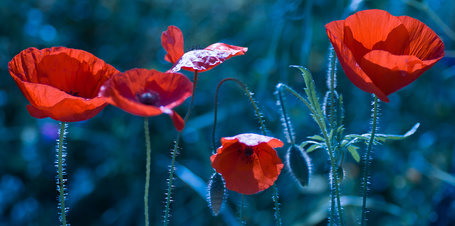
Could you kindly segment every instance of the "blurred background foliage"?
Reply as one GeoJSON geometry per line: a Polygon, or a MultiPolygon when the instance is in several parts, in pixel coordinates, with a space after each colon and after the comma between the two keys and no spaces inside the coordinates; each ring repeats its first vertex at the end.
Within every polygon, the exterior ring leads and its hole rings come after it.
{"type": "MultiPolygon", "coordinates": [[[[419,19],[433,29],[444,41],[447,52],[444,58],[411,85],[390,96],[390,103],[381,103],[380,133],[403,134],[417,122],[422,123],[416,134],[403,141],[391,142],[375,147],[372,163],[369,222],[373,225],[455,225],[454,139],[455,135],[455,39],[432,16],[437,15],[449,29],[455,29],[455,2],[451,0],[434,0],[430,1],[380,0],[279,0],[275,1],[255,0],[202,0],[196,1],[148,0],[36,0],[32,1],[2,0],[0,4],[0,207],[0,225],[58,225],[54,160],[58,123],[50,119],[36,119],[30,116],[25,107],[28,103],[9,74],[7,64],[20,51],[29,47],[45,48],[53,46],[63,46],[87,50],[122,71],[138,67],[165,71],[172,66],[163,59],[165,52],[161,46],[160,35],[170,25],[176,25],[183,31],[186,49],[196,46],[205,47],[218,41],[250,48],[245,56],[234,57],[212,70],[200,74],[194,110],[184,131],[173,198],[171,225],[235,225],[240,195],[231,191],[222,216],[212,217],[206,201],[206,183],[213,172],[209,158],[212,150],[211,135],[215,87],[225,77],[235,77],[246,83],[255,94],[266,120],[270,135],[285,140],[274,93],[276,83],[284,82],[303,94],[303,80],[298,70],[288,65],[304,65],[313,73],[320,98],[326,91],[325,82],[329,45],[324,26],[328,22],[345,18],[355,11],[373,8],[386,10],[395,15],[406,15],[419,19]]],[[[145,172],[145,153],[143,119],[108,105],[99,115],[87,121],[69,124],[67,140],[68,155],[67,162],[70,213],[68,217],[72,225],[143,225],[143,192],[145,172]]],[[[284,225],[326,225],[329,204],[328,157],[321,149],[311,153],[314,173],[308,188],[300,190],[285,169],[277,180],[284,225]]],[[[167,115],[149,119],[152,138],[152,185],[150,194],[151,224],[161,224],[170,152],[177,133],[167,115]]],[[[261,133],[251,105],[235,83],[222,86],[219,102],[219,115],[216,138],[248,132],[261,133]]],[[[370,128],[371,95],[363,92],[350,83],[338,64],[338,91],[344,95],[347,133],[367,133],[370,128]]],[[[360,175],[362,167],[348,155],[343,164],[345,175],[342,186],[342,200],[348,225],[354,224],[360,215],[360,175]]],[[[274,225],[271,189],[248,197],[244,215],[248,225],[274,225]]],[[[305,106],[289,95],[286,101],[299,143],[305,141],[307,136],[319,133],[305,106]]],[[[189,101],[176,110],[183,116],[189,101]]],[[[286,145],[277,152],[284,159],[286,145]]]]}

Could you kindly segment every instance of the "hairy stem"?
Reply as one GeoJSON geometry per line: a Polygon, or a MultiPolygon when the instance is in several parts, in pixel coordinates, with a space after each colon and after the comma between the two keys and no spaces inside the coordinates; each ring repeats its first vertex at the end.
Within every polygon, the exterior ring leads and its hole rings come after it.
{"type": "Polygon", "coordinates": [[[368,188],[368,177],[369,165],[371,150],[374,142],[374,138],[376,130],[377,122],[378,103],[378,99],[376,95],[374,97],[373,117],[372,130],[370,138],[365,155],[365,167],[363,181],[363,198],[362,211],[361,224],[362,226],[366,225],[366,200],[368,188]]]}
{"type": "Polygon", "coordinates": [[[263,134],[266,135],[266,131],[265,126],[263,122],[262,114],[261,114],[251,93],[247,87],[240,81],[234,78],[228,78],[221,80],[217,87],[215,95],[214,114],[214,126],[212,132],[212,144],[215,149],[215,135],[217,120],[217,111],[218,95],[220,88],[222,84],[228,81],[233,81],[240,85],[248,97],[254,108],[255,109],[255,113],[258,118],[263,134]]]}
{"type": "Polygon", "coordinates": [[[282,84],[278,84],[277,87],[277,92],[279,104],[281,108],[282,118],[286,127],[287,133],[288,133],[289,141],[291,142],[291,146],[295,144],[294,133],[293,135],[292,125],[289,120],[286,109],[284,105],[284,100],[282,92],[282,84]]]}
{"type": "Polygon", "coordinates": [[[150,139],[149,128],[148,117],[144,117],[144,127],[146,146],[146,179],[144,197],[144,205],[145,221],[145,225],[148,226],[149,224],[149,219],[148,200],[149,196],[150,178],[150,174],[151,168],[150,170],[151,164],[151,148],[150,139]]]}
{"type": "Polygon", "coordinates": [[[331,129],[336,129],[334,123],[334,117],[335,103],[334,99],[335,83],[335,71],[336,63],[335,52],[332,48],[331,53],[331,63],[330,82],[330,96],[331,94],[330,100],[331,98],[330,105],[330,125],[331,129]]]}
{"type": "Polygon", "coordinates": [[[281,218],[279,205],[280,205],[278,201],[278,190],[275,183],[273,185],[273,198],[275,206],[275,217],[277,221],[276,224],[277,226],[281,226],[282,225],[282,221],[281,218]]]}
{"type": "Polygon", "coordinates": [[[60,201],[61,216],[60,220],[63,226],[66,226],[66,217],[65,198],[66,194],[65,193],[65,181],[63,177],[64,168],[64,164],[63,163],[65,160],[63,154],[65,134],[66,132],[66,123],[61,121],[60,126],[59,134],[58,149],[58,158],[57,162],[58,174],[58,178],[57,182],[58,186],[60,201]]]}
{"type": "MultiPolygon", "coordinates": [[[[175,161],[178,150],[178,146],[181,138],[182,132],[183,130],[178,132],[174,147],[172,153],[172,158],[170,168],[170,174],[169,176],[168,187],[166,195],[166,200],[165,211],[164,220],[163,222],[165,226],[168,225],[169,221],[170,204],[171,200],[172,185],[173,181],[173,176],[175,169],[175,161]]],[[[186,115],[184,119],[184,123],[186,123],[189,117],[194,101],[195,94],[198,75],[197,69],[194,74],[193,89],[190,104],[187,111],[186,115]]]]}

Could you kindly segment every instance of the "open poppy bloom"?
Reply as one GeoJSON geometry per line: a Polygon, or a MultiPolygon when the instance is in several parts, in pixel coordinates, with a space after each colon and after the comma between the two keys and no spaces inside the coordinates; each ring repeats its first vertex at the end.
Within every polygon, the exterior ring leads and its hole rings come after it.
{"type": "Polygon", "coordinates": [[[66,122],[80,121],[90,119],[100,112],[107,105],[105,98],[99,97],[97,95],[102,84],[114,74],[119,73],[116,69],[90,53],[80,50],[61,47],[55,47],[39,50],[33,47],[22,51],[9,62],[9,72],[22,92],[31,104],[26,106],[32,117],[41,118],[49,117],[55,120],[66,122]]]}
{"type": "Polygon", "coordinates": [[[190,71],[196,71],[201,72],[209,70],[225,61],[233,56],[244,55],[249,48],[230,45],[222,43],[216,43],[211,45],[204,49],[198,50],[194,50],[184,53],[184,47],[183,34],[179,28],[175,26],[169,26],[167,31],[163,31],[161,38],[162,46],[167,52],[165,60],[175,65],[168,71],[173,72],[177,72],[182,69],[190,71]]]}
{"type": "Polygon", "coordinates": [[[184,128],[184,120],[172,109],[183,103],[185,99],[191,96],[193,87],[193,83],[185,76],[179,73],[163,73],[155,70],[139,69],[132,69],[123,73],[115,75],[101,87],[100,95],[108,98],[107,102],[129,113],[140,116],[147,117],[159,115],[163,113],[168,114],[171,118],[175,127],[180,131],[184,128]]]}
{"type": "Polygon", "coordinates": [[[363,91],[376,94],[382,101],[389,102],[387,96],[406,86],[415,80],[444,56],[444,45],[440,38],[428,27],[420,21],[407,16],[394,17],[385,11],[373,9],[358,12],[343,20],[330,22],[325,26],[327,33],[345,73],[352,83],[363,91]]]}
{"type": "Polygon", "coordinates": [[[231,137],[225,137],[221,139],[222,146],[217,149],[217,153],[211,156],[212,167],[223,176],[226,183],[226,188],[245,195],[253,194],[264,190],[275,183],[284,165],[274,149],[283,146],[283,142],[278,139],[256,134],[247,133],[231,137]]]}

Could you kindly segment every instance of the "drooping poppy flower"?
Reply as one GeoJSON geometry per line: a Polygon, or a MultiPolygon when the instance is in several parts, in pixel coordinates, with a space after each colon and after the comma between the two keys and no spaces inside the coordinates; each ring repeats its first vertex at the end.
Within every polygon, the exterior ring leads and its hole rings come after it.
{"type": "Polygon", "coordinates": [[[185,99],[191,96],[193,87],[193,83],[185,76],[179,73],[163,73],[155,70],[139,69],[132,69],[123,73],[115,75],[104,84],[101,88],[100,95],[108,98],[107,102],[129,113],[140,116],[147,117],[159,115],[163,113],[168,114],[171,118],[175,127],[180,131],[184,128],[184,120],[172,109],[183,103],[185,99]]]}
{"type": "Polygon", "coordinates": [[[244,55],[248,48],[225,44],[223,43],[216,43],[211,45],[204,49],[190,51],[185,53],[184,50],[184,45],[183,35],[180,29],[175,26],[169,26],[167,31],[163,31],[161,38],[162,46],[168,52],[165,56],[165,60],[175,65],[168,71],[173,72],[177,72],[182,69],[190,71],[194,71],[203,72],[209,70],[225,61],[233,56],[244,55]]]}
{"type": "Polygon", "coordinates": [[[278,139],[256,134],[247,133],[231,137],[225,137],[221,139],[222,146],[217,149],[217,153],[211,156],[212,167],[223,176],[226,183],[226,188],[245,195],[253,194],[264,190],[275,183],[284,165],[274,149],[283,146],[283,142],[278,139]]]}
{"type": "Polygon", "coordinates": [[[418,20],[407,16],[392,16],[386,11],[374,9],[357,12],[344,20],[330,22],[325,26],[327,33],[345,73],[352,83],[363,91],[376,94],[382,101],[389,102],[387,96],[406,86],[415,80],[444,56],[444,44],[434,31],[418,20]]]}
{"type": "Polygon", "coordinates": [[[9,72],[22,92],[31,104],[26,106],[32,117],[41,118],[49,117],[55,120],[66,122],[80,121],[90,119],[100,112],[107,105],[105,98],[99,97],[97,95],[102,84],[114,74],[119,73],[116,69],[102,60],[85,51],[63,47],[55,47],[39,50],[33,47],[22,51],[9,62],[9,72]]]}

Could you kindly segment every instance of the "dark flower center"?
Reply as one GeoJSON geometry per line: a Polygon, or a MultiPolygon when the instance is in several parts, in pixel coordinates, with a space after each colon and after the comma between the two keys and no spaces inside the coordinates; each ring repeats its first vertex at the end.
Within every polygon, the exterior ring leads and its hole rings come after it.
{"type": "Polygon", "coordinates": [[[255,154],[255,147],[249,146],[245,146],[243,149],[239,150],[239,153],[241,160],[248,164],[252,164],[253,162],[257,157],[255,154]]]}
{"type": "Polygon", "coordinates": [[[149,92],[137,93],[136,92],[136,97],[137,101],[143,104],[148,105],[157,106],[159,102],[160,98],[159,93],[158,93],[154,91],[147,91],[149,92]]]}
{"type": "Polygon", "coordinates": [[[200,45],[193,45],[191,46],[189,51],[202,49],[200,45]]]}
{"type": "Polygon", "coordinates": [[[247,146],[246,148],[245,146],[244,153],[245,155],[249,157],[252,155],[253,155],[254,152],[253,147],[247,146]]]}
{"type": "Polygon", "coordinates": [[[63,91],[70,95],[74,96],[79,97],[79,92],[67,91],[63,91]]]}

